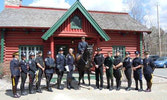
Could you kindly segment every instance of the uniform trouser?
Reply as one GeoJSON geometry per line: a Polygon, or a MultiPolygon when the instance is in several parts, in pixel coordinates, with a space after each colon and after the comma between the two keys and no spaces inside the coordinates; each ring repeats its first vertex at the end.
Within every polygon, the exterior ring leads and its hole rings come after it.
{"type": "Polygon", "coordinates": [[[96,79],[96,87],[99,88],[99,74],[100,76],[100,87],[103,87],[103,67],[102,66],[98,66],[100,67],[95,69],[96,79]]]}
{"type": "Polygon", "coordinates": [[[136,89],[138,89],[138,80],[140,83],[140,89],[143,89],[142,74],[142,71],[138,70],[140,71],[134,71],[134,77],[136,85],[136,89]]]}
{"type": "Polygon", "coordinates": [[[35,78],[35,74],[29,74],[29,92],[33,90],[33,83],[35,78]]]}
{"type": "Polygon", "coordinates": [[[19,79],[20,76],[11,76],[12,82],[12,87],[13,95],[16,95],[17,93],[17,87],[19,79]]]}
{"type": "Polygon", "coordinates": [[[152,85],[152,81],[153,75],[152,73],[150,74],[144,74],[145,80],[146,78],[147,85],[147,89],[151,89],[152,85]]]}
{"type": "Polygon", "coordinates": [[[125,73],[125,75],[128,81],[128,88],[130,88],[132,83],[132,78],[131,77],[132,73],[132,69],[130,68],[129,68],[124,71],[125,73]]]}
{"type": "Polygon", "coordinates": [[[20,86],[21,92],[24,92],[25,91],[25,87],[23,86],[25,86],[25,82],[27,78],[27,73],[21,72],[21,85],[20,86]]]}
{"type": "Polygon", "coordinates": [[[61,84],[61,82],[64,72],[64,71],[57,71],[58,76],[57,81],[58,88],[61,84]]]}
{"type": "Polygon", "coordinates": [[[38,77],[38,82],[36,84],[37,90],[40,89],[41,81],[43,72],[40,68],[39,70],[38,77]]]}
{"type": "Polygon", "coordinates": [[[107,86],[108,88],[112,87],[113,89],[113,68],[109,69],[107,69],[106,72],[107,82],[107,86]],[[110,86],[110,82],[111,80],[111,84],[110,86]]]}
{"type": "Polygon", "coordinates": [[[67,73],[67,86],[71,86],[72,77],[73,71],[72,70],[68,72],[67,73]]]}
{"type": "Polygon", "coordinates": [[[46,81],[46,85],[48,90],[50,87],[50,82],[52,78],[53,74],[54,73],[45,73],[46,81]]]}
{"type": "Polygon", "coordinates": [[[116,79],[116,87],[119,88],[120,88],[121,84],[121,80],[122,76],[121,71],[120,69],[117,69],[112,72],[114,72],[114,76],[116,79]]]}

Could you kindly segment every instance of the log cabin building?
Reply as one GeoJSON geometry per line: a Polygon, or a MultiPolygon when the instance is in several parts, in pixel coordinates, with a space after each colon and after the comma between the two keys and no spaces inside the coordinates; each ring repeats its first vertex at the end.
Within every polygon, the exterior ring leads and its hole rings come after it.
{"type": "Polygon", "coordinates": [[[52,55],[54,58],[58,51],[58,48],[63,47],[66,55],[68,48],[74,48],[76,54],[77,50],[77,45],[80,40],[81,36],[86,36],[86,41],[90,44],[94,44],[94,50],[98,47],[102,48],[102,53],[106,56],[107,51],[111,51],[114,56],[116,50],[120,50],[123,58],[125,55],[125,51],[129,51],[134,58],[134,51],[139,50],[142,54],[143,50],[143,32],[151,33],[151,31],[131,17],[128,13],[119,12],[99,11],[86,10],[81,3],[77,0],[69,9],[55,8],[38,7],[24,6],[21,5],[21,0],[5,0],[5,6],[4,10],[0,14],[0,39],[1,37],[0,54],[1,54],[0,59],[1,63],[6,63],[7,65],[12,58],[12,53],[17,51],[26,53],[28,60],[29,56],[29,52],[34,51],[34,52],[39,51],[43,51],[45,58],[48,50],[50,50],[53,52],[52,55]]]}

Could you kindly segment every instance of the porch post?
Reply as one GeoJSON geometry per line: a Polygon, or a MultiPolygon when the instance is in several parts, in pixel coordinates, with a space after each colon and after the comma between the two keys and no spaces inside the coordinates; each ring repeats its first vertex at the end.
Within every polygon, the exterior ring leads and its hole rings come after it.
{"type": "Polygon", "coordinates": [[[54,38],[55,37],[51,36],[51,42],[50,46],[52,54],[53,55],[51,55],[53,59],[54,57],[54,50],[55,52],[54,47],[54,38]]]}
{"type": "Polygon", "coordinates": [[[1,33],[1,61],[0,62],[3,63],[4,53],[4,30],[2,30],[1,33]]]}
{"type": "Polygon", "coordinates": [[[143,33],[140,33],[140,48],[141,58],[143,55],[143,33]]]}

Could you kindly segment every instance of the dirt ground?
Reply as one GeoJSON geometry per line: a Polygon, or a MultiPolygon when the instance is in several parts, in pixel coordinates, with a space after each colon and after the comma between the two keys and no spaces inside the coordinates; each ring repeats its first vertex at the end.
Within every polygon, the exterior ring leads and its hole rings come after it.
{"type": "MultiPolygon", "coordinates": [[[[47,92],[45,89],[45,77],[42,81],[42,85],[43,89],[42,88],[43,93],[39,94],[40,93],[33,94],[29,94],[25,96],[23,96],[16,100],[113,100],[111,99],[116,100],[167,100],[167,79],[165,78],[154,76],[153,81],[152,93],[141,92],[135,91],[134,88],[135,86],[134,81],[133,79],[132,88],[133,90],[127,92],[126,90],[125,92],[125,88],[127,85],[127,83],[125,78],[123,78],[122,87],[120,91],[116,91],[115,89],[112,91],[108,91],[110,90],[106,89],[106,83],[105,74],[104,76],[104,89],[102,90],[98,90],[94,89],[95,85],[95,81],[93,77],[91,80],[91,86],[83,85],[80,86],[82,87],[78,90],[73,90],[75,89],[69,90],[65,88],[64,90],[59,90],[55,89],[55,86],[53,86],[53,92],[47,92]]],[[[16,99],[12,97],[11,85],[10,80],[8,80],[4,78],[5,79],[0,80],[0,100],[14,100],[16,99]]],[[[143,80],[144,84],[143,85],[145,90],[146,86],[145,80],[143,77],[143,80]]],[[[62,84],[66,84],[65,75],[62,84]]],[[[28,81],[26,84],[26,88],[28,85],[28,81]]],[[[86,78],[85,82],[88,83],[86,78]]],[[[53,83],[54,85],[54,82],[53,83]]],[[[19,88],[19,85],[18,86],[19,88]]],[[[19,92],[20,94],[20,91],[19,92]]]]}

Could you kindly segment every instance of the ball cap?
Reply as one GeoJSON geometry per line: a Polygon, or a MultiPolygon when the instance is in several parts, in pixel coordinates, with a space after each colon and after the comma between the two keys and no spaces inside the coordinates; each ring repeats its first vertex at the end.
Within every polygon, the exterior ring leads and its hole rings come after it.
{"type": "Polygon", "coordinates": [[[135,54],[138,55],[141,53],[139,51],[135,51],[135,54]]]}
{"type": "Polygon", "coordinates": [[[30,52],[30,56],[35,56],[35,53],[34,52],[30,52]]]}
{"type": "Polygon", "coordinates": [[[21,57],[26,57],[26,55],[27,54],[23,53],[22,52],[21,57]]]}
{"type": "Polygon", "coordinates": [[[85,36],[82,36],[81,39],[85,39],[85,36]]]}
{"type": "Polygon", "coordinates": [[[130,52],[125,52],[125,55],[130,55],[130,52]]]}
{"type": "Polygon", "coordinates": [[[15,52],[14,51],[13,56],[18,56],[19,54],[19,52],[15,52]]]}
{"type": "Polygon", "coordinates": [[[97,48],[96,51],[102,51],[102,49],[101,48],[97,48]]]}
{"type": "Polygon", "coordinates": [[[42,52],[41,51],[37,51],[36,54],[41,54],[42,52]]]}
{"type": "Polygon", "coordinates": [[[63,51],[63,48],[59,48],[59,51],[63,51]]]}
{"type": "Polygon", "coordinates": [[[149,51],[144,51],[144,54],[147,55],[149,54],[149,51]]]}
{"type": "Polygon", "coordinates": [[[47,54],[50,55],[53,53],[50,51],[48,51],[47,54]]]}

